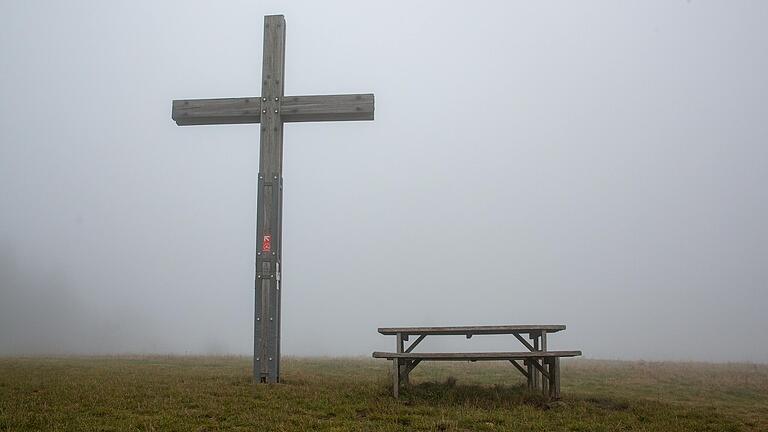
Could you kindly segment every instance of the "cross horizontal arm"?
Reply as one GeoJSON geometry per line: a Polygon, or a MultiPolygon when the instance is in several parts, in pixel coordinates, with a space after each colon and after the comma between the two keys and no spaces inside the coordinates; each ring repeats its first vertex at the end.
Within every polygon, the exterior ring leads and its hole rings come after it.
{"type": "Polygon", "coordinates": [[[374,94],[350,94],[348,95],[322,95],[300,96],[286,96],[281,104],[281,116],[284,122],[335,121],[374,120],[374,94]]]}
{"type": "MultiPolygon", "coordinates": [[[[280,115],[283,122],[338,121],[374,120],[374,94],[351,94],[349,95],[330,95],[286,96],[280,103],[280,115]]],[[[258,97],[182,100],[173,100],[172,117],[179,126],[194,125],[227,124],[260,123],[262,108],[262,99],[258,97]]]]}
{"type": "Polygon", "coordinates": [[[226,124],[259,123],[261,116],[261,99],[257,97],[244,98],[201,99],[189,100],[174,100],[172,107],[172,118],[179,126],[192,125],[226,124]]]}

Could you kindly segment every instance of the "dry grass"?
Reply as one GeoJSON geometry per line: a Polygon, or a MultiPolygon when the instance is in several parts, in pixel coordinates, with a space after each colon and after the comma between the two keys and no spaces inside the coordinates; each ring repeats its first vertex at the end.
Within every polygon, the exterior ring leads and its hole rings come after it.
{"type": "Polygon", "coordinates": [[[102,357],[94,358],[0,358],[0,431],[51,430],[151,431],[156,430],[210,431],[217,430],[298,430],[465,431],[469,430],[592,431],[749,431],[768,430],[768,365],[622,362],[581,360],[564,362],[563,379],[564,406],[548,409],[538,395],[525,392],[521,379],[511,367],[498,363],[429,363],[418,367],[411,376],[415,384],[399,402],[389,397],[388,362],[365,359],[286,359],[283,365],[284,383],[273,386],[251,384],[248,358],[235,357],[102,357]]]}

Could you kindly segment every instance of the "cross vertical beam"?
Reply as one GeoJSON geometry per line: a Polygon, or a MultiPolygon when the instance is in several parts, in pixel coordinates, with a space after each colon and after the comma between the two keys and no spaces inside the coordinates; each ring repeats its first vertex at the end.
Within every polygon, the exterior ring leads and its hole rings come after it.
{"type": "Polygon", "coordinates": [[[254,354],[253,371],[254,380],[258,382],[275,383],[279,381],[280,350],[280,280],[282,209],[282,171],[283,125],[280,112],[284,89],[285,23],[283,15],[265,16],[261,103],[261,138],[257,206],[257,234],[255,300],[254,354]]]}
{"type": "Polygon", "coordinates": [[[174,100],[172,106],[172,119],[180,126],[261,123],[261,143],[257,195],[255,282],[254,345],[253,375],[255,382],[275,383],[280,381],[280,362],[282,207],[282,170],[283,126],[284,122],[347,121],[374,120],[374,94],[310,95],[284,96],[284,63],[286,24],[283,15],[265,16],[264,27],[264,42],[261,97],[174,100]]]}

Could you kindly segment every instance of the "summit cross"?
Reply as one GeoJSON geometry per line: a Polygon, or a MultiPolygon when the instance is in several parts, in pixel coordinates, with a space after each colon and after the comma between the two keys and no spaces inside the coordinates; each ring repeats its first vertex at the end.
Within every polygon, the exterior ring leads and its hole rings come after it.
{"type": "Polygon", "coordinates": [[[282,227],[282,172],[283,126],[286,122],[374,120],[374,94],[284,96],[285,18],[281,15],[269,15],[264,20],[263,60],[261,97],[213,99],[173,100],[172,117],[178,126],[195,125],[261,123],[256,230],[254,337],[253,377],[256,382],[275,383],[280,381],[280,275],[282,227]]]}

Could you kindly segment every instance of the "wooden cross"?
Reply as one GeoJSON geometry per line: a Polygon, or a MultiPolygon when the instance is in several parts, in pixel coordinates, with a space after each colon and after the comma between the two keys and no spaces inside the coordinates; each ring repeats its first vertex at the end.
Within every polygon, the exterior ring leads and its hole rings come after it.
{"type": "Polygon", "coordinates": [[[253,97],[217,99],[173,100],[172,117],[179,126],[221,124],[261,123],[261,141],[258,182],[254,344],[253,377],[256,382],[276,383],[280,378],[280,292],[282,177],[283,123],[289,122],[370,120],[374,118],[374,94],[284,96],[285,18],[281,15],[265,16],[261,97],[253,97]]]}

